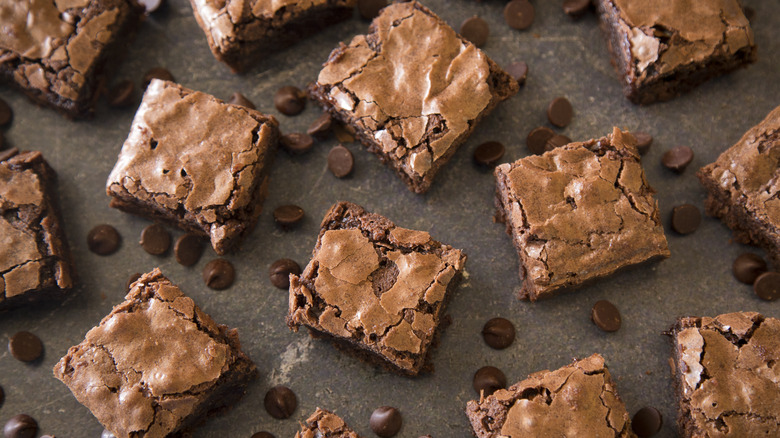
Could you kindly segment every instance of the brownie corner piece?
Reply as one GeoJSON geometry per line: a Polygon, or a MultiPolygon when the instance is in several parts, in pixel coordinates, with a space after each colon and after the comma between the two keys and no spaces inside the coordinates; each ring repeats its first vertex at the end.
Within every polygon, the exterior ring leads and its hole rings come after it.
{"type": "Polygon", "coordinates": [[[5,310],[32,302],[62,297],[73,287],[75,274],[72,262],[72,257],[63,227],[55,191],[56,175],[40,152],[20,152],[13,150],[0,152],[0,310],[5,310]]]}
{"type": "Polygon", "coordinates": [[[534,373],[524,380],[513,385],[507,389],[500,389],[489,396],[467,402],[466,414],[471,424],[474,435],[478,438],[518,437],[533,436],[588,436],[611,437],[636,437],[631,430],[629,415],[606,366],[603,357],[597,353],[554,371],[545,370],[534,373]]]}
{"type": "Polygon", "coordinates": [[[520,275],[523,281],[519,298],[533,300],[547,297],[559,290],[579,287],[587,282],[610,275],[619,269],[670,255],[653,189],[647,183],[633,136],[614,127],[613,133],[603,138],[569,144],[540,155],[532,155],[495,168],[497,216],[505,222],[507,234],[511,236],[520,260],[520,275]]]}
{"type": "Polygon", "coordinates": [[[360,438],[362,437],[348,427],[344,420],[332,412],[322,409],[318,407],[313,414],[308,417],[305,422],[301,424],[301,430],[296,433],[295,438],[360,438]]]}
{"type": "Polygon", "coordinates": [[[737,437],[760,436],[780,436],[780,421],[777,416],[780,403],[780,342],[780,320],[763,316],[755,312],[736,312],[713,317],[687,317],[679,318],[672,330],[675,391],[678,404],[678,424],[680,435],[684,437],[729,436],[737,437]]]}
{"type": "Polygon", "coordinates": [[[754,62],[757,58],[753,32],[738,0],[676,0],[664,1],[596,0],[601,26],[606,36],[615,68],[621,79],[626,97],[634,103],[643,104],[669,100],[711,78],[754,62]]]}
{"type": "Polygon", "coordinates": [[[219,255],[228,252],[256,225],[268,188],[268,181],[279,134],[278,123],[275,118],[242,106],[226,103],[208,94],[187,89],[174,83],[155,79],[149,85],[133,121],[129,135],[108,178],[106,189],[113,207],[152,219],[165,221],[184,229],[209,237],[213,248],[219,255]]]}
{"type": "Polygon", "coordinates": [[[491,112],[498,103],[514,95],[519,89],[518,83],[483,52],[461,37],[446,23],[419,2],[397,2],[385,8],[372,23],[368,34],[355,36],[351,42],[333,50],[315,82],[309,86],[309,94],[337,119],[354,129],[361,143],[395,171],[413,192],[422,193],[429,189],[436,174],[469,136],[481,119],[491,112]]]}
{"type": "Polygon", "coordinates": [[[155,269],[137,279],[123,302],[118,305],[95,327],[90,330],[80,344],[70,348],[65,356],[54,366],[54,375],[66,385],[80,403],[87,407],[103,426],[118,437],[141,436],[172,436],[176,433],[187,432],[206,418],[217,414],[233,405],[244,393],[246,385],[259,375],[254,363],[242,352],[237,331],[216,323],[176,286],[155,269]]]}
{"type": "Polygon", "coordinates": [[[362,207],[345,201],[333,206],[326,215],[310,262],[300,276],[290,275],[288,326],[295,331],[302,326],[370,362],[376,363],[401,374],[416,375],[430,368],[428,356],[444,325],[444,307],[460,281],[466,257],[463,252],[434,240],[427,232],[398,227],[385,217],[365,211],[362,207]]]}

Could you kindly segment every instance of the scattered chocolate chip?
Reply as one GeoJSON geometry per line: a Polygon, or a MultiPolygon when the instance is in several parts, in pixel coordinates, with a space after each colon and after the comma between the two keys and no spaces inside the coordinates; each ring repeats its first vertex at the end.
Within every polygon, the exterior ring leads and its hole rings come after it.
{"type": "Polygon", "coordinates": [[[755,283],[757,277],[768,270],[767,264],[763,258],[753,253],[743,253],[737,257],[733,264],[732,270],[733,274],[737,280],[743,283],[751,285],[755,283]]]}
{"type": "Polygon", "coordinates": [[[325,140],[328,136],[331,130],[332,122],[332,118],[329,112],[323,112],[315,121],[311,123],[306,133],[311,136],[320,140],[325,140]]]}
{"type": "Polygon", "coordinates": [[[9,338],[8,350],[15,359],[25,362],[32,362],[40,358],[43,352],[43,345],[40,339],[35,335],[27,331],[19,331],[9,338]]]}
{"type": "Polygon", "coordinates": [[[327,160],[329,170],[338,178],[344,178],[352,173],[354,164],[354,159],[352,154],[348,149],[341,145],[337,145],[331,149],[328,155],[327,160]]]}
{"type": "Polygon", "coordinates": [[[662,415],[655,407],[644,407],[635,413],[632,419],[631,425],[634,433],[640,438],[648,438],[653,436],[660,431],[663,423],[662,415]]]}
{"type": "Polygon", "coordinates": [[[545,145],[545,151],[550,151],[556,148],[561,147],[572,142],[570,138],[564,135],[560,134],[555,134],[549,139],[548,139],[545,145]]]}
{"type": "Polygon", "coordinates": [[[493,166],[505,155],[505,148],[502,143],[494,141],[489,141],[479,145],[474,151],[473,158],[477,164],[485,166],[493,166]]]}
{"type": "Polygon", "coordinates": [[[301,113],[305,109],[306,99],[305,93],[300,89],[294,86],[284,86],[277,91],[274,97],[274,104],[277,110],[284,115],[293,116],[301,113]]]}
{"type": "Polygon", "coordinates": [[[129,80],[122,80],[109,90],[107,97],[108,105],[112,107],[124,107],[131,106],[135,101],[134,90],[135,92],[135,86],[133,82],[129,80]]]}
{"type": "Polygon", "coordinates": [[[117,230],[113,226],[106,224],[101,224],[92,228],[88,234],[87,239],[88,248],[93,252],[99,255],[109,255],[115,253],[119,248],[121,241],[121,237],[117,230]]]}
{"type": "Polygon", "coordinates": [[[304,210],[300,207],[296,205],[283,205],[278,207],[274,210],[273,215],[275,222],[283,228],[289,228],[299,223],[304,218],[304,210]]]}
{"type": "Polygon", "coordinates": [[[507,382],[505,374],[497,368],[492,366],[485,366],[476,371],[473,377],[473,387],[479,395],[482,390],[485,396],[491,395],[497,390],[506,388],[507,382]]]}
{"type": "Polygon", "coordinates": [[[380,10],[388,5],[388,0],[358,0],[358,9],[360,16],[364,19],[368,20],[372,20],[379,15],[380,10]]]}
{"type": "Polygon", "coordinates": [[[487,321],[483,327],[482,334],[485,341],[489,346],[495,349],[503,349],[509,347],[515,339],[516,333],[514,325],[508,319],[497,317],[487,321]]]}
{"type": "Polygon", "coordinates": [[[604,300],[599,300],[594,305],[591,312],[591,320],[600,329],[607,332],[614,332],[620,329],[621,325],[621,317],[619,311],[611,302],[604,300]]]}
{"type": "Polygon", "coordinates": [[[204,248],[202,236],[192,233],[186,233],[178,238],[174,246],[174,251],[175,257],[178,263],[184,266],[191,266],[196,265],[203,253],[204,248]]]}
{"type": "Polygon", "coordinates": [[[148,15],[154,12],[159,9],[164,0],[138,0],[138,3],[145,8],[145,13],[148,15]]]}
{"type": "Polygon", "coordinates": [[[4,426],[3,432],[6,438],[33,438],[37,435],[38,429],[38,425],[35,419],[28,415],[24,414],[18,414],[8,420],[4,426]]]}
{"type": "Polygon", "coordinates": [[[297,399],[293,391],[289,388],[285,386],[280,385],[272,388],[265,394],[264,403],[265,408],[270,415],[277,419],[285,419],[291,417],[297,406],[297,399]]]}
{"type": "Polygon", "coordinates": [[[672,211],[671,224],[672,229],[678,233],[684,235],[692,233],[697,230],[701,222],[701,214],[699,210],[696,206],[689,204],[685,204],[674,207],[672,211]]]}
{"type": "Polygon", "coordinates": [[[116,438],[114,434],[110,431],[106,429],[105,428],[101,434],[101,438],[116,438]]]}
{"type": "Polygon", "coordinates": [[[563,12],[573,18],[578,18],[585,14],[588,10],[590,6],[592,0],[565,0],[562,6],[563,12]]]}
{"type": "Polygon", "coordinates": [[[159,67],[155,67],[146,72],[143,77],[143,87],[145,90],[148,86],[152,79],[159,79],[168,81],[175,82],[175,80],[171,72],[165,68],[159,67]]]}
{"type": "Polygon", "coordinates": [[[390,406],[381,406],[372,412],[369,423],[372,431],[380,437],[387,438],[395,436],[401,429],[403,422],[401,414],[399,410],[390,406]]]}
{"type": "Polygon", "coordinates": [[[332,127],[332,131],[340,143],[351,143],[355,141],[354,130],[351,128],[346,126],[341,123],[334,123],[332,127]]]}
{"type": "Polygon", "coordinates": [[[653,137],[649,134],[645,132],[634,132],[632,133],[635,138],[637,142],[636,146],[640,155],[644,155],[648,152],[653,141],[653,137]]]}
{"type": "Polygon", "coordinates": [[[242,94],[238,92],[234,92],[231,97],[228,103],[241,106],[255,110],[256,106],[247,98],[242,94]]]}
{"type": "Polygon", "coordinates": [[[275,436],[274,435],[270,433],[265,431],[260,431],[262,432],[258,432],[252,435],[251,438],[275,438],[275,436]]]}
{"type": "Polygon", "coordinates": [[[762,299],[768,301],[773,301],[780,298],[780,273],[768,271],[761,274],[757,277],[753,285],[755,293],[762,299]]]}
{"type": "Polygon", "coordinates": [[[541,155],[546,151],[547,143],[552,137],[556,135],[550,128],[544,127],[537,127],[528,134],[526,141],[527,146],[530,152],[537,155],[541,155]]]}
{"type": "Polygon", "coordinates": [[[300,275],[302,271],[298,263],[293,260],[287,258],[283,258],[274,262],[269,269],[269,274],[271,282],[274,286],[281,289],[285,289],[289,288],[289,275],[291,274],[300,275]]]}
{"type": "Polygon", "coordinates": [[[147,253],[154,255],[161,255],[167,252],[170,247],[171,241],[171,234],[161,225],[155,223],[144,228],[141,234],[140,244],[147,253]]]}
{"type": "Polygon", "coordinates": [[[462,37],[469,41],[477,47],[482,47],[487,42],[490,32],[488,23],[483,19],[474,15],[473,17],[466,19],[461,25],[459,33],[460,33],[462,37]]]}
{"type": "Polygon", "coordinates": [[[687,146],[677,146],[665,152],[662,157],[662,163],[664,166],[677,173],[682,173],[691,162],[693,160],[694,154],[693,150],[687,146]]]}
{"type": "Polygon", "coordinates": [[[285,150],[292,154],[300,154],[308,151],[312,148],[314,143],[312,137],[306,134],[298,133],[293,133],[289,134],[281,135],[280,143],[285,150]]]}
{"type": "Polygon", "coordinates": [[[233,284],[235,277],[235,271],[233,265],[228,261],[224,259],[215,259],[206,264],[203,269],[202,276],[205,283],[210,289],[221,290],[228,288],[233,284]]]}
{"type": "Polygon", "coordinates": [[[508,65],[504,70],[511,75],[517,81],[519,85],[523,86],[527,78],[528,70],[528,66],[526,62],[521,61],[517,62],[514,62],[508,65]]]}
{"type": "Polygon", "coordinates": [[[527,0],[512,0],[504,7],[504,17],[507,24],[514,29],[523,30],[531,26],[533,22],[535,14],[533,5],[527,0]]]}
{"type": "Polygon", "coordinates": [[[573,109],[571,103],[564,97],[558,97],[549,104],[547,111],[547,117],[551,124],[558,127],[563,128],[567,126],[571,123],[573,115],[573,109]]]}
{"type": "Polygon", "coordinates": [[[12,122],[13,116],[13,111],[10,106],[4,99],[0,98],[0,126],[6,126],[12,122]]]}
{"type": "Polygon", "coordinates": [[[126,289],[129,290],[131,289],[133,283],[139,279],[142,275],[141,273],[136,272],[129,277],[127,282],[126,285],[126,289]]]}

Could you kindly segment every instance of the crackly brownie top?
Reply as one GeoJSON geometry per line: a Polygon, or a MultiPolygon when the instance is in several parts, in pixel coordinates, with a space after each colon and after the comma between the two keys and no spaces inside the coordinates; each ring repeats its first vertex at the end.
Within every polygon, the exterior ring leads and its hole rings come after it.
{"type": "Polygon", "coordinates": [[[301,425],[301,431],[297,432],[295,438],[360,438],[360,435],[350,429],[342,419],[329,411],[318,408],[306,421],[306,423],[301,425]]]}
{"type": "Polygon", "coordinates": [[[391,4],[372,22],[370,34],[356,36],[349,45],[335,49],[319,75],[317,86],[324,88],[338,111],[347,112],[359,127],[372,133],[384,152],[407,164],[412,173],[422,176],[469,130],[469,123],[477,118],[490,104],[492,97],[489,81],[490,65],[486,55],[469,42],[459,37],[451,27],[417,2],[391,4]]]}
{"type": "Polygon", "coordinates": [[[768,436],[780,433],[780,419],[777,414],[780,403],[780,319],[766,318],[755,312],[741,312],[720,315],[714,318],[681,318],[675,329],[675,344],[677,349],[680,385],[683,403],[689,405],[690,413],[689,426],[706,436],[722,436],[726,431],[731,436],[768,436]]]}

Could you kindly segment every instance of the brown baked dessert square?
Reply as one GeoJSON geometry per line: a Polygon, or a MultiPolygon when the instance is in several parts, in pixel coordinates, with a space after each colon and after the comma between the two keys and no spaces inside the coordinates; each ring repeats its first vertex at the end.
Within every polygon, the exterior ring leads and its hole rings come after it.
{"type": "Polygon", "coordinates": [[[315,412],[308,418],[304,424],[301,424],[301,430],[295,434],[295,438],[360,438],[362,437],[348,427],[342,419],[333,413],[323,409],[317,408],[315,412]]]}

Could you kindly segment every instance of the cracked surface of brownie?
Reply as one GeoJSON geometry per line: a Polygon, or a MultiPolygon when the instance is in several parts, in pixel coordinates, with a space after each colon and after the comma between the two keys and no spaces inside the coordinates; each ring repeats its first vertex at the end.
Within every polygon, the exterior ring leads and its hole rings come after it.
{"type": "Polygon", "coordinates": [[[491,395],[467,402],[466,413],[471,423],[474,434],[479,438],[521,438],[531,436],[567,437],[584,436],[597,438],[606,437],[634,437],[630,424],[630,418],[601,355],[596,354],[554,371],[545,370],[532,374],[526,379],[513,385],[508,389],[500,389],[491,395]]]}
{"type": "Polygon", "coordinates": [[[360,438],[362,437],[348,427],[342,419],[333,413],[323,409],[317,408],[315,412],[308,418],[304,424],[301,424],[301,430],[295,434],[295,438],[360,438]]]}
{"type": "Polygon", "coordinates": [[[262,210],[262,205],[267,193],[268,177],[278,138],[278,122],[272,117],[242,106],[225,103],[207,94],[186,89],[174,83],[155,79],[149,85],[131,126],[131,130],[107,182],[107,194],[112,198],[110,206],[154,219],[161,219],[187,230],[208,236],[217,254],[224,254],[254,227],[262,210]]]}
{"type": "Polygon", "coordinates": [[[678,424],[682,437],[733,437],[780,436],[780,319],[766,318],[756,312],[738,312],[711,317],[685,317],[678,320],[672,331],[674,348],[673,355],[675,367],[675,385],[678,402],[678,424]]]}
{"type": "Polygon", "coordinates": [[[366,212],[362,207],[343,201],[333,206],[325,216],[311,261],[300,276],[290,275],[288,326],[295,331],[302,326],[338,341],[352,349],[366,353],[362,357],[390,365],[390,369],[409,375],[417,375],[425,366],[428,353],[441,327],[445,304],[459,282],[466,258],[463,252],[433,240],[427,232],[398,227],[383,216],[366,212]]]}
{"type": "Polygon", "coordinates": [[[756,48],[751,28],[738,0],[646,0],[641,2],[626,0],[598,0],[596,3],[603,29],[608,39],[614,65],[623,83],[625,95],[633,102],[643,104],[670,99],[710,78],[756,61],[756,48]]]}
{"type": "Polygon", "coordinates": [[[56,176],[40,152],[26,152],[18,153],[14,150],[0,152],[0,166],[0,310],[11,308],[28,302],[62,295],[72,288],[74,275],[69,247],[63,230],[54,188],[56,176]]]}
{"type": "Polygon", "coordinates": [[[520,257],[520,275],[523,280],[519,298],[534,300],[548,296],[562,288],[582,286],[583,282],[609,275],[619,269],[651,259],[669,257],[669,252],[653,190],[647,183],[633,136],[614,127],[613,133],[600,139],[570,144],[539,155],[528,156],[513,163],[502,164],[495,169],[498,219],[504,221],[520,257]]]}
{"type": "Polygon", "coordinates": [[[116,306],[98,325],[87,333],[84,341],[70,349],[54,368],[54,376],[65,383],[79,402],[86,406],[99,421],[118,438],[166,437],[178,432],[184,432],[206,418],[230,406],[243,395],[246,384],[257,376],[256,366],[241,350],[237,331],[217,324],[156,269],[139,278],[132,286],[123,303],[116,306]]]}
{"type": "Polygon", "coordinates": [[[471,43],[458,36],[454,30],[431,11],[416,2],[390,4],[372,23],[369,34],[355,36],[348,46],[344,44],[332,51],[316,82],[309,87],[309,93],[337,118],[355,129],[358,139],[396,172],[415,193],[428,191],[435,175],[467,138],[478,122],[500,102],[514,95],[519,89],[517,82],[471,43]]]}

